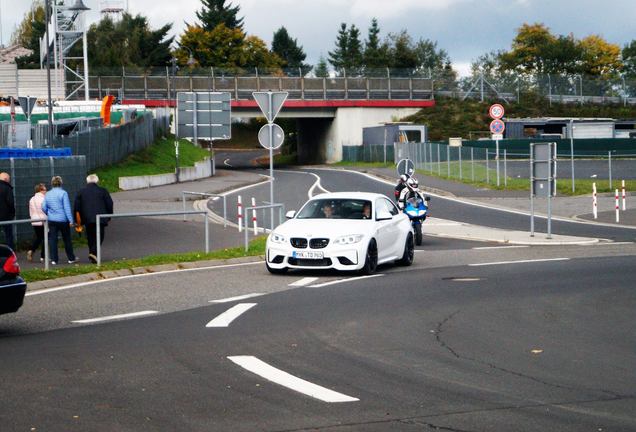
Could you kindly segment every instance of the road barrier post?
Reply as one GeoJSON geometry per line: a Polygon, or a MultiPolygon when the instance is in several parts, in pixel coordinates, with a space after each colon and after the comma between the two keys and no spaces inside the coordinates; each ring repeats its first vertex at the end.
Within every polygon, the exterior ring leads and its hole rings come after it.
{"type": "Polygon", "coordinates": [[[474,171],[474,148],[472,147],[470,148],[471,158],[471,178],[474,183],[475,178],[474,171]]]}
{"type": "Polygon", "coordinates": [[[597,204],[597,192],[596,183],[594,182],[592,186],[593,188],[593,215],[594,219],[597,219],[598,215],[597,204]]]}
{"type": "Polygon", "coordinates": [[[619,191],[617,188],[615,191],[615,207],[616,219],[616,223],[619,223],[619,191]]]}
{"type": "Polygon", "coordinates": [[[239,194],[238,199],[237,207],[238,215],[238,231],[239,233],[242,232],[242,198],[239,194]]]}
{"type": "Polygon", "coordinates": [[[608,161],[609,179],[609,187],[611,191],[612,185],[612,160],[611,151],[609,151],[608,154],[608,161]]]}
{"type": "Polygon", "coordinates": [[[622,180],[622,210],[625,211],[626,209],[626,201],[625,184],[625,180],[622,180]]]}
{"type": "Polygon", "coordinates": [[[505,149],[503,150],[504,158],[504,188],[507,188],[507,150],[505,149]]]}
{"type": "Polygon", "coordinates": [[[489,152],[487,148],[486,151],[486,183],[489,184],[489,152]]]}
{"type": "MultiPolygon", "coordinates": [[[[253,209],[252,212],[252,219],[254,232],[254,236],[257,236],[258,232],[257,221],[257,213],[255,209],[253,209]]],[[[251,201],[252,207],[256,207],[256,202],[254,197],[252,197],[251,201]]]]}

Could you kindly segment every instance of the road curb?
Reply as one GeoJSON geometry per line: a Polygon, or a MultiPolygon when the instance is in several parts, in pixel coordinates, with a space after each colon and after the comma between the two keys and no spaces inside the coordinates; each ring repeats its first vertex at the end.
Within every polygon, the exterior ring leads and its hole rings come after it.
{"type": "Polygon", "coordinates": [[[27,291],[29,292],[75,284],[80,283],[95,282],[110,279],[116,279],[133,275],[150,274],[172,271],[187,270],[225,265],[238,264],[262,261],[265,257],[258,255],[256,256],[242,257],[225,259],[188,262],[170,263],[144,267],[136,267],[128,269],[111,270],[64,277],[33,282],[27,282],[27,291]]]}

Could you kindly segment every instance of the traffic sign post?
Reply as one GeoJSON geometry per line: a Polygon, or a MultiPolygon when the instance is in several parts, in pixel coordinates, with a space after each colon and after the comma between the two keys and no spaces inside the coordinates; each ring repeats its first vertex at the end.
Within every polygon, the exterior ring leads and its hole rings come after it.
{"type": "MultiPolygon", "coordinates": [[[[492,134],[497,136],[502,135],[505,129],[505,124],[500,118],[496,118],[490,122],[490,130],[492,134]]],[[[500,185],[500,175],[499,152],[499,139],[495,139],[496,147],[496,161],[497,183],[498,188],[500,185]]],[[[503,108],[500,104],[501,111],[495,110],[498,114],[500,111],[503,116],[503,108]]],[[[491,112],[494,110],[491,106],[491,112]]],[[[499,105],[496,104],[492,106],[499,105]]]]}
{"type": "MultiPolygon", "coordinates": [[[[273,123],[288,96],[289,92],[268,92],[253,92],[252,94],[257,104],[263,113],[269,124],[262,127],[258,134],[259,142],[263,148],[269,149],[270,173],[270,205],[274,205],[274,184],[273,161],[273,149],[281,146],[284,140],[284,130],[278,125],[273,123]]],[[[270,223],[272,231],[274,228],[274,209],[271,207],[270,218],[270,223]]]]}
{"type": "Polygon", "coordinates": [[[548,214],[547,223],[547,238],[551,240],[551,198],[556,196],[557,148],[555,143],[530,143],[530,173],[531,223],[531,236],[534,237],[534,197],[546,197],[548,214]]]}

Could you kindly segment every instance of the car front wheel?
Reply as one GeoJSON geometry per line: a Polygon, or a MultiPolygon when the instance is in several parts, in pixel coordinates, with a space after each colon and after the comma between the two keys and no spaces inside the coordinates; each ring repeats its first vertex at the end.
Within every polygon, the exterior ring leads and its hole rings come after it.
{"type": "Polygon", "coordinates": [[[369,244],[366,255],[365,259],[365,263],[363,267],[360,272],[365,275],[369,275],[373,274],[377,270],[378,254],[376,242],[372,239],[369,244]]]}
{"type": "Polygon", "coordinates": [[[403,255],[401,259],[397,261],[397,264],[404,266],[409,266],[413,263],[414,257],[414,251],[415,253],[413,234],[409,232],[406,239],[404,251],[403,255]]]}

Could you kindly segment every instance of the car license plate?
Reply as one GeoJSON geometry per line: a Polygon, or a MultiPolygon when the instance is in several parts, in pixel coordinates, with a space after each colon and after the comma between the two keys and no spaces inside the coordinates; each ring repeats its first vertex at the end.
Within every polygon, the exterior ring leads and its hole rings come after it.
{"type": "Polygon", "coordinates": [[[310,259],[323,259],[324,255],[322,251],[293,251],[292,254],[293,258],[310,259]]]}

